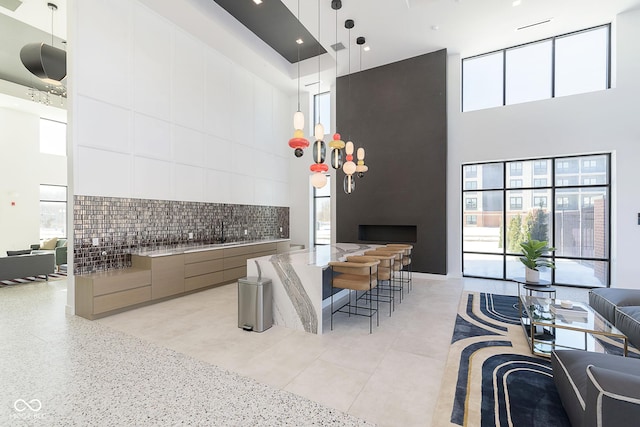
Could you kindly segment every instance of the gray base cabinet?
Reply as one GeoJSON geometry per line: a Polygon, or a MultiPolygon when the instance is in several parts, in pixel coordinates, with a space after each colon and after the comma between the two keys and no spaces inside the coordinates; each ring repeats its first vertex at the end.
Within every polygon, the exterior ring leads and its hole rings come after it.
{"type": "Polygon", "coordinates": [[[132,267],[124,269],[86,275],[75,276],[76,315],[92,320],[148,304],[173,298],[190,293],[233,282],[247,275],[246,263],[248,259],[289,251],[289,241],[242,245],[185,253],[156,256],[132,255],[132,267]]]}

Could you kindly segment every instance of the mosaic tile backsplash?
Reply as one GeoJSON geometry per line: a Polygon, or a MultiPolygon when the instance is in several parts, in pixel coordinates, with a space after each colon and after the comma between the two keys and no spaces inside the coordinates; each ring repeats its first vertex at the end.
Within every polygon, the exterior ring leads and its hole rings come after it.
{"type": "Polygon", "coordinates": [[[289,238],[289,207],[242,205],[160,200],[156,200],[75,195],[74,203],[74,274],[82,274],[131,267],[131,252],[143,249],[151,250],[183,244],[206,244],[275,238],[289,238]],[[98,238],[99,245],[93,246],[93,238],[98,238]],[[193,233],[193,238],[189,240],[189,233],[193,233]]]}

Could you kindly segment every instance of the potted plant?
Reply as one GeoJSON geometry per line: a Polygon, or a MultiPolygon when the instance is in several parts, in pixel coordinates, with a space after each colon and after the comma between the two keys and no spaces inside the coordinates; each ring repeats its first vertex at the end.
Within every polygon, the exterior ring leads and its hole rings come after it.
{"type": "Polygon", "coordinates": [[[535,283],[539,283],[539,267],[544,267],[555,268],[555,264],[552,260],[542,257],[542,255],[548,252],[555,251],[555,248],[549,247],[547,241],[539,241],[531,238],[530,233],[527,237],[527,241],[520,243],[522,255],[519,259],[526,266],[526,274],[525,278],[527,282],[535,283]]]}

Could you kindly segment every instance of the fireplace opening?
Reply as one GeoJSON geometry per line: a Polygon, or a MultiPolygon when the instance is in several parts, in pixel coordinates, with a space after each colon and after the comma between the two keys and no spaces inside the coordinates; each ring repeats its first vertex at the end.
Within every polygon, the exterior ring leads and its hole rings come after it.
{"type": "Polygon", "coordinates": [[[366,242],[399,243],[415,243],[417,240],[417,225],[364,225],[360,224],[358,230],[358,237],[359,241],[366,242]]]}

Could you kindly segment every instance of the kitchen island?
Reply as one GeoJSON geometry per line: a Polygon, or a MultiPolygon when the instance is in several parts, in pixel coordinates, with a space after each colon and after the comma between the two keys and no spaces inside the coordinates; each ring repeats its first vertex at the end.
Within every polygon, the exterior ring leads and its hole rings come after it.
{"type": "Polygon", "coordinates": [[[374,245],[347,243],[338,243],[331,245],[326,245],[290,252],[247,259],[247,276],[268,278],[272,280],[273,300],[273,318],[274,324],[315,334],[323,334],[323,274],[330,261],[344,261],[348,255],[361,255],[366,251],[380,246],[374,245]]]}

